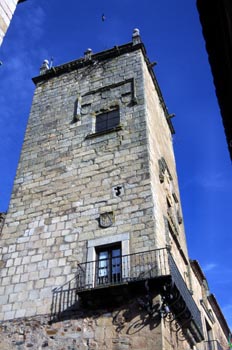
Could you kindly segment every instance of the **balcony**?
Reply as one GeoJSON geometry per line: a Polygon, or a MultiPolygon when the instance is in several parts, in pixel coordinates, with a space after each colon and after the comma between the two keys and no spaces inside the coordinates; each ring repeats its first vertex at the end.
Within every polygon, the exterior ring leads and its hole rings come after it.
{"type": "MultiPolygon", "coordinates": [[[[173,320],[178,324],[181,331],[186,337],[190,339],[190,343],[199,342],[203,340],[203,336],[200,312],[191,295],[170,252],[167,248],[153,250],[126,255],[119,255],[115,254],[109,258],[102,257],[95,261],[89,261],[78,265],[78,272],[75,278],[60,288],[56,288],[53,292],[53,311],[62,312],[71,307],[77,300],[80,296],[83,305],[90,303],[91,309],[96,305],[105,306],[109,300],[112,306],[116,306],[117,300],[121,303],[131,299],[131,297],[143,294],[146,295],[155,291],[161,294],[165,308],[173,316],[173,320]],[[147,289],[149,285],[149,293],[147,289]]],[[[167,313],[160,316],[167,317],[167,313]]],[[[118,250],[114,249],[115,253],[118,250]]]]}
{"type": "Polygon", "coordinates": [[[90,290],[106,288],[121,285],[139,282],[149,279],[160,278],[164,276],[170,275],[170,270],[168,260],[167,249],[159,249],[127,255],[120,255],[95,261],[86,262],[78,265],[79,271],[77,282],[77,293],[90,290]]]}

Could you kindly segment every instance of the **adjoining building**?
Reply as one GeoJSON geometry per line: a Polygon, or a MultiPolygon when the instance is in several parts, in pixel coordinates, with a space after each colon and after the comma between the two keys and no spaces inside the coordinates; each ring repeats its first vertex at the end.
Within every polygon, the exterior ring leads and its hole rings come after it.
{"type": "Polygon", "coordinates": [[[229,329],[215,298],[209,293],[206,280],[197,262],[189,260],[184,228],[172,140],[174,129],[152,67],[140,38],[139,29],[134,29],[132,42],[95,54],[88,48],[83,58],[52,68],[45,59],[38,76],[33,79],[36,87],[29,120],[16,176],[9,208],[1,236],[1,261],[0,313],[2,334],[0,341],[5,350],[19,348],[68,350],[150,350],[227,349],[229,329]]]}
{"type": "Polygon", "coordinates": [[[212,72],[218,101],[225,131],[226,138],[231,160],[232,160],[232,102],[231,90],[232,78],[232,2],[229,0],[197,0],[197,7],[198,9],[207,51],[212,72]]]}
{"type": "Polygon", "coordinates": [[[5,35],[10,24],[11,20],[16,8],[18,2],[19,3],[26,1],[27,0],[0,0],[0,46],[1,46],[3,39],[5,35]]]}

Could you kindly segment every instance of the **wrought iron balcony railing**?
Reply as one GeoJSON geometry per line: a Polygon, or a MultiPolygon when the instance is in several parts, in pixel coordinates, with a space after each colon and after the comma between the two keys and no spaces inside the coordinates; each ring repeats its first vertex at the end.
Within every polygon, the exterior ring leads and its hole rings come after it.
{"type": "Polygon", "coordinates": [[[56,288],[53,292],[53,314],[63,312],[77,302],[77,295],[90,291],[98,290],[106,288],[150,280],[150,281],[159,279],[160,283],[156,284],[160,289],[166,303],[168,303],[170,310],[175,316],[176,320],[193,334],[197,341],[201,341],[203,338],[200,312],[189,291],[177,266],[168,248],[164,248],[126,255],[111,256],[111,258],[102,258],[98,260],[78,264],[78,272],[73,280],[70,281],[60,288],[56,288]]]}
{"type": "Polygon", "coordinates": [[[77,282],[77,292],[92,289],[99,288],[137,281],[150,279],[170,275],[170,270],[168,260],[168,254],[166,249],[158,249],[149,251],[119,256],[93,261],[83,263],[78,265],[79,269],[79,274],[77,282]]]}

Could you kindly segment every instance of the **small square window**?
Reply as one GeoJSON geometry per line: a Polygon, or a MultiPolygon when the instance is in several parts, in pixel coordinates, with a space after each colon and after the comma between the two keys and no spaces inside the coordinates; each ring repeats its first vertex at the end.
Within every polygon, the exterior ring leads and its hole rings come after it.
{"type": "Polygon", "coordinates": [[[114,110],[100,114],[96,116],[96,133],[97,133],[110,130],[118,126],[120,121],[119,109],[116,109],[114,110]]]}

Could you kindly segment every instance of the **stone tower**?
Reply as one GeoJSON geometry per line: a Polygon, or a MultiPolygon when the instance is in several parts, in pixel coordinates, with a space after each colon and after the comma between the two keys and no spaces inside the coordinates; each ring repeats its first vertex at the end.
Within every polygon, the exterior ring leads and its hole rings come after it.
{"type": "Polygon", "coordinates": [[[97,54],[88,49],[84,57],[60,66],[50,68],[46,60],[41,68],[40,75],[33,79],[36,87],[30,115],[9,209],[2,234],[1,277],[0,297],[1,305],[0,318],[9,324],[13,320],[24,327],[17,341],[33,338],[35,348],[58,349],[144,350],[181,349],[191,348],[204,339],[198,298],[192,296],[191,285],[191,266],[189,262],[185,238],[172,142],[173,127],[153,70],[140,39],[139,30],[134,30],[132,42],[97,54]],[[35,334],[27,329],[28,321],[35,328],[42,329],[35,334]]]}

